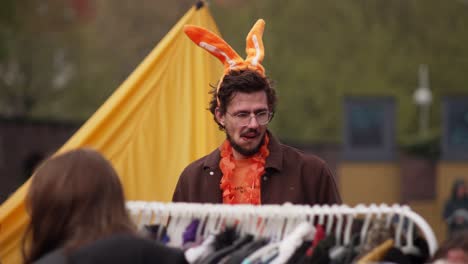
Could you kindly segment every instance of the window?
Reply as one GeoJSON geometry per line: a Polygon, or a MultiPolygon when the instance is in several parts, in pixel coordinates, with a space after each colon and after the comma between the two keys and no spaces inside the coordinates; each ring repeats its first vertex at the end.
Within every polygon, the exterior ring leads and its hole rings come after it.
{"type": "Polygon", "coordinates": [[[344,158],[347,160],[390,160],[394,158],[394,99],[385,97],[367,97],[363,98],[355,97],[345,98],[344,107],[344,158]]]}
{"type": "Polygon", "coordinates": [[[468,96],[463,97],[446,97],[443,101],[443,122],[442,145],[442,158],[446,160],[468,160],[468,96]]]}

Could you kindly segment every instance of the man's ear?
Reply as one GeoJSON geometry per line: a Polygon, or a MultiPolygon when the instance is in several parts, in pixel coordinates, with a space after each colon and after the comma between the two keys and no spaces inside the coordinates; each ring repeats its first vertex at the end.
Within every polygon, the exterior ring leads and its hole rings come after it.
{"type": "Polygon", "coordinates": [[[221,113],[220,109],[218,108],[220,107],[216,107],[215,111],[215,115],[217,122],[223,126],[225,126],[225,115],[221,113]]]}

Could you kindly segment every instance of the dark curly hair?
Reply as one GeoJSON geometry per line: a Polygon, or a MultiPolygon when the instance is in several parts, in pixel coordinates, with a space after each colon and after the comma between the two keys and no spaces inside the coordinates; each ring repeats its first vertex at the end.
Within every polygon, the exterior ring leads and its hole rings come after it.
{"type": "Polygon", "coordinates": [[[221,114],[225,114],[227,110],[227,107],[232,99],[238,92],[243,93],[252,93],[260,91],[264,91],[267,96],[269,111],[274,114],[276,108],[277,100],[276,92],[273,87],[273,83],[269,78],[261,76],[258,72],[251,70],[241,70],[239,71],[232,71],[228,74],[224,76],[218,94],[216,86],[210,86],[213,88],[210,92],[212,95],[208,110],[212,113],[215,121],[218,125],[220,130],[224,130],[224,127],[216,120],[215,111],[218,106],[218,100],[220,101],[219,110],[221,114]]]}

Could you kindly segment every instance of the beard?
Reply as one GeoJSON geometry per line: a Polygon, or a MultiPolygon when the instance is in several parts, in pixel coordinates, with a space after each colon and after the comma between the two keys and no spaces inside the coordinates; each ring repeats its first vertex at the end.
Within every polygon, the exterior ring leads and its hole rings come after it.
{"type": "MultiPolygon", "coordinates": [[[[232,148],[240,154],[247,157],[250,157],[254,155],[259,152],[260,149],[264,142],[264,135],[263,137],[261,141],[260,141],[258,145],[251,149],[248,149],[244,148],[235,142],[229,134],[229,133],[226,132],[226,136],[232,147],[232,148]]],[[[245,132],[246,133],[253,132],[258,133],[260,133],[259,132],[253,129],[251,129],[245,132]]]]}

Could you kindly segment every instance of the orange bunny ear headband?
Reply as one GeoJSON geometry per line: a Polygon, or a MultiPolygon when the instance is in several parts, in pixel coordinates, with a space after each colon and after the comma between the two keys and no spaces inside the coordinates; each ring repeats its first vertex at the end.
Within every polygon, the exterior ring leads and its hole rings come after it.
{"type": "Polygon", "coordinates": [[[199,46],[218,58],[224,64],[224,73],[217,90],[218,91],[224,75],[228,74],[231,70],[243,70],[248,69],[256,71],[265,77],[265,71],[261,63],[264,57],[264,48],[262,38],[264,30],[265,22],[263,19],[259,19],[252,28],[246,39],[246,49],[247,57],[244,61],[234,50],[234,49],[221,38],[207,29],[191,25],[185,25],[184,30],[185,34],[194,42],[199,46]]]}

